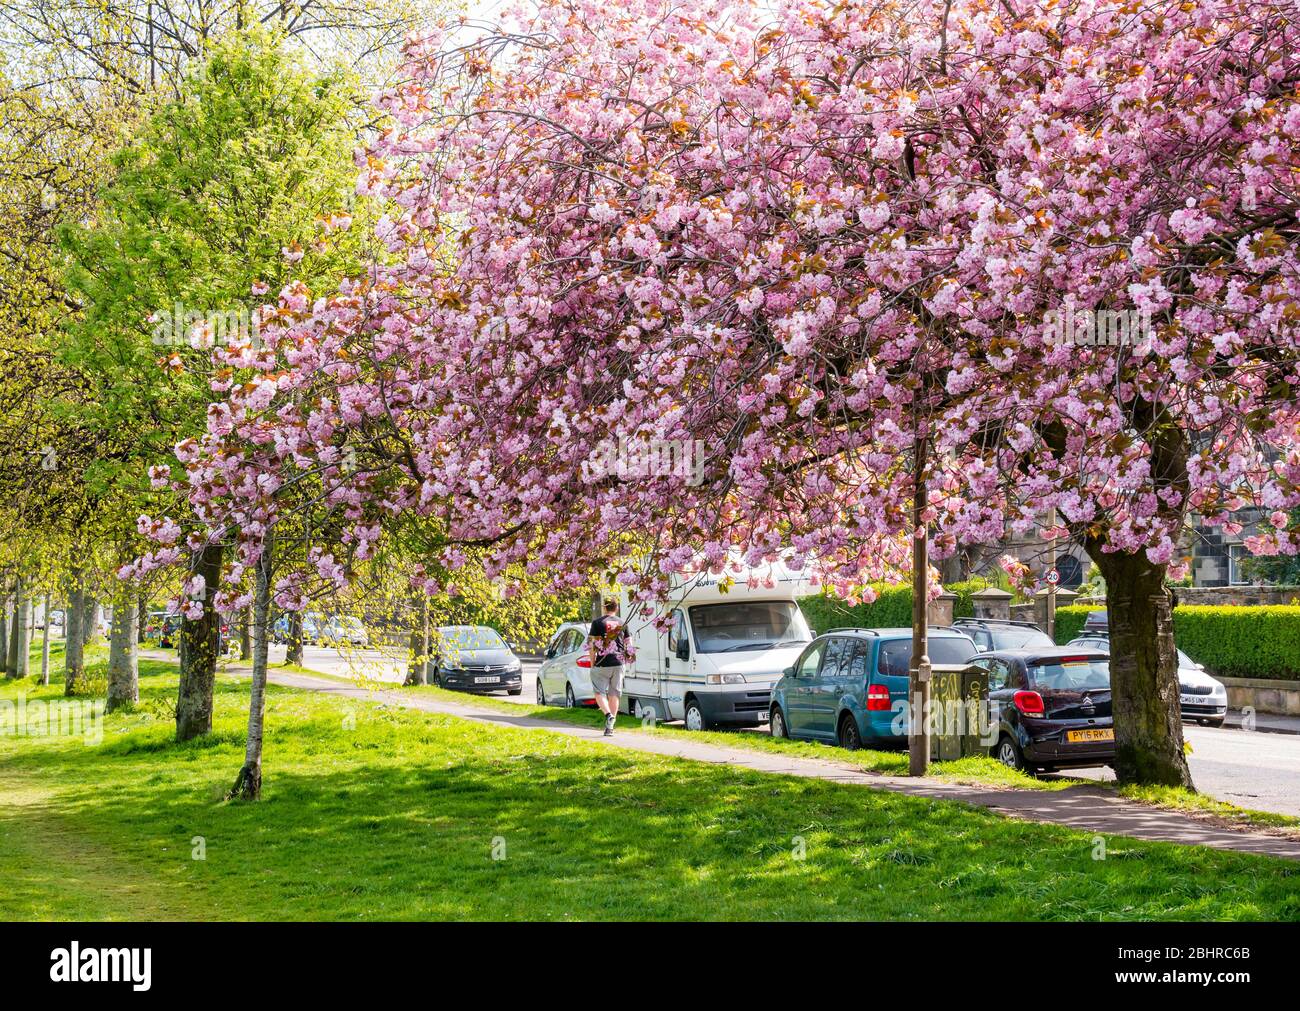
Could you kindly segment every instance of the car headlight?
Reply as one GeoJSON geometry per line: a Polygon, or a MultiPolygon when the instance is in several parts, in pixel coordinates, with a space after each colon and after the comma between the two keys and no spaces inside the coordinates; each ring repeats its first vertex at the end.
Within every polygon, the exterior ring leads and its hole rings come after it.
{"type": "Polygon", "coordinates": [[[741,684],[746,683],[745,679],[742,675],[733,673],[727,674],[713,674],[707,676],[706,682],[710,684],[741,684]]]}
{"type": "Polygon", "coordinates": [[[507,671],[512,672],[519,672],[522,668],[521,662],[517,659],[507,666],[507,671]]]}

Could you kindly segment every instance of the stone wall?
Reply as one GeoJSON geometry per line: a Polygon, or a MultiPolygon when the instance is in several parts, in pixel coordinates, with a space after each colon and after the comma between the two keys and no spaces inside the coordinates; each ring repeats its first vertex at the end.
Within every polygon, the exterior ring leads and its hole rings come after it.
{"type": "Polygon", "coordinates": [[[1222,605],[1245,606],[1287,605],[1295,602],[1300,603],[1300,586],[1289,585],[1263,585],[1259,586],[1214,586],[1176,587],[1175,592],[1178,605],[1222,605]]]}

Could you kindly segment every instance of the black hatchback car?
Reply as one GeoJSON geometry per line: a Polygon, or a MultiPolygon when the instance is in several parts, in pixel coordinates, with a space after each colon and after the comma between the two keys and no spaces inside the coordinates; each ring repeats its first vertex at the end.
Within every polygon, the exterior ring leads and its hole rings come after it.
{"type": "Polygon", "coordinates": [[[1031,772],[1052,772],[1058,769],[1113,765],[1115,756],[1108,654],[1097,650],[1066,647],[1003,650],[980,653],[969,662],[988,671],[990,716],[998,722],[998,738],[993,755],[1007,766],[1031,772]]]}

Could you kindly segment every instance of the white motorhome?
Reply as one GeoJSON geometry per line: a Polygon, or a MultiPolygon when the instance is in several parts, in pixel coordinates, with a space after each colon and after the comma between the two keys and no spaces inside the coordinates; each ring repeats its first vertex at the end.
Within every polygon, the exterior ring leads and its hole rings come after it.
{"type": "Polygon", "coordinates": [[[756,725],[768,719],[772,689],[812,637],[796,598],[816,591],[807,577],[778,563],[735,572],[678,577],[667,599],[656,604],[648,617],[623,591],[620,609],[635,648],[635,658],[625,671],[621,707],[636,717],[684,721],[689,729],[700,730],[715,725],[756,725]],[[656,618],[666,618],[667,631],[658,631],[656,618]]]}

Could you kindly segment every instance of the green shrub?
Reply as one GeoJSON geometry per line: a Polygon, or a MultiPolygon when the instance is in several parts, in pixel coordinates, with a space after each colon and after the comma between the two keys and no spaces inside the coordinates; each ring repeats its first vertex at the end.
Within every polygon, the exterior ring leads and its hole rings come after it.
{"type": "Polygon", "coordinates": [[[1089,613],[1105,609],[1090,605],[1069,605],[1057,607],[1056,614],[1055,636],[1058,644],[1065,644],[1080,634],[1089,613]]]}
{"type": "MultiPolygon", "coordinates": [[[[806,596],[799,599],[799,605],[815,635],[837,627],[859,627],[872,628],[901,627],[910,628],[912,623],[912,594],[910,585],[875,584],[878,596],[874,603],[851,606],[840,599],[822,594],[806,596]]],[[[953,618],[974,616],[971,594],[992,584],[985,579],[976,578],[968,581],[948,584],[943,589],[956,595],[953,618]]]]}
{"type": "Polygon", "coordinates": [[[1230,677],[1246,677],[1300,680],[1300,606],[1288,605],[1262,606],[1216,606],[1190,605],[1175,607],[1173,614],[1175,641],[1178,647],[1213,673],[1230,677]]]}
{"type": "MultiPolygon", "coordinates": [[[[1189,605],[1175,607],[1173,614],[1175,644],[1214,675],[1300,681],[1300,606],[1288,605],[1264,606],[1189,605]]],[[[1088,613],[1100,608],[1083,605],[1057,608],[1056,641],[1063,644],[1080,634],[1088,613]]]]}

